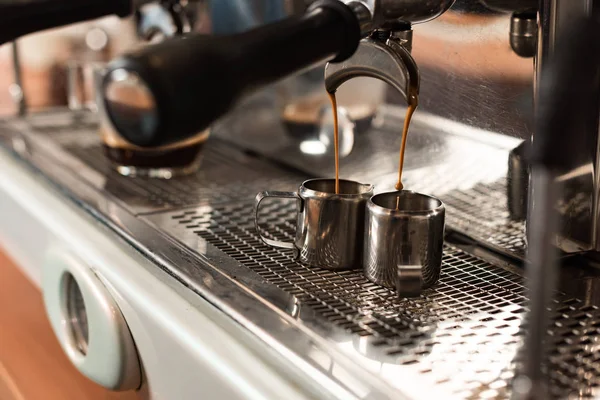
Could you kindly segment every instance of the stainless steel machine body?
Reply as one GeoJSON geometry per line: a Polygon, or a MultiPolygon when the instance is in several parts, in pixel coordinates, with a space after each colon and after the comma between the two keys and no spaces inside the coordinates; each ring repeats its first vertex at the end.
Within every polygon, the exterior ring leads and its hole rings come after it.
{"type": "MultiPolygon", "coordinates": [[[[292,251],[274,249],[262,243],[254,228],[253,203],[255,193],[268,186],[292,190],[304,179],[314,175],[254,156],[226,139],[228,133],[240,128],[260,134],[265,119],[277,117],[271,113],[251,108],[233,115],[221,124],[207,146],[201,170],[190,177],[165,180],[124,177],[115,172],[100,151],[100,141],[92,115],[76,118],[70,113],[58,111],[2,122],[2,156],[16,157],[37,174],[55,185],[69,201],[89,212],[165,270],[244,326],[250,334],[268,343],[283,359],[324,376],[331,388],[340,386],[349,397],[408,398],[472,398],[481,395],[504,399],[510,391],[510,382],[522,360],[523,319],[526,314],[525,286],[519,260],[522,255],[523,226],[516,228],[508,219],[505,204],[505,159],[517,140],[453,123],[438,125],[439,117],[416,119],[413,134],[429,140],[428,149],[443,147],[457,150],[444,152],[440,164],[427,166],[429,152],[412,145],[407,153],[417,167],[407,171],[407,184],[422,191],[439,195],[446,205],[448,229],[440,282],[417,299],[399,299],[394,291],[371,283],[358,271],[330,271],[306,267],[296,261],[292,251]],[[483,242],[496,236],[490,248],[502,250],[511,257],[502,257],[466,238],[471,237],[483,242]]],[[[596,340],[600,340],[597,272],[576,262],[565,270],[552,330],[551,389],[556,398],[571,394],[592,395],[600,381],[600,371],[596,372],[596,340]]],[[[294,240],[296,203],[271,205],[262,221],[276,240],[294,240]]],[[[399,109],[381,109],[383,124],[364,139],[394,141],[399,109]]]]}
{"type": "MultiPolygon", "coordinates": [[[[214,136],[207,142],[200,170],[190,176],[164,180],[124,177],[115,172],[102,153],[95,115],[58,110],[0,122],[2,157],[14,157],[44,179],[54,184],[69,201],[93,215],[161,268],[206,299],[299,370],[323,380],[331,390],[322,397],[375,398],[509,398],[513,379],[523,369],[528,300],[522,266],[526,251],[525,222],[510,217],[507,179],[509,152],[533,134],[534,60],[517,56],[510,47],[511,13],[494,11],[476,1],[459,0],[438,19],[414,26],[412,54],[420,71],[420,102],[408,140],[404,182],[405,188],[437,196],[445,203],[447,231],[440,281],[417,298],[401,300],[394,291],[369,282],[360,271],[328,271],[299,264],[291,251],[270,248],[262,242],[254,228],[253,201],[257,192],[271,188],[294,190],[304,179],[333,176],[333,157],[327,148],[324,153],[310,152],[280,121],[277,87],[265,90],[244,103],[213,127],[214,136]]],[[[600,275],[590,259],[573,257],[565,259],[548,333],[548,358],[549,396],[556,398],[587,398],[599,395],[600,275]]],[[[374,184],[378,193],[394,187],[404,108],[389,104],[378,110],[370,130],[357,136],[353,152],[341,160],[341,177],[374,184]]],[[[582,176],[590,185],[561,202],[562,214],[579,218],[588,236],[576,237],[579,249],[595,249],[595,151],[579,170],[562,179],[582,176]]],[[[538,67],[551,52],[551,45],[576,3],[587,11],[582,1],[542,1],[538,67]]],[[[296,200],[264,205],[263,225],[272,240],[291,241],[295,234],[296,200]]],[[[405,99],[392,90],[388,95],[389,102],[405,104],[405,99]]]]}
{"type": "MultiPolygon", "coordinates": [[[[598,236],[600,225],[600,183],[597,170],[600,166],[600,153],[598,146],[600,102],[595,106],[596,112],[587,116],[579,121],[579,126],[574,127],[573,131],[579,135],[573,139],[584,143],[589,151],[573,153],[569,156],[577,166],[572,170],[558,177],[558,181],[565,187],[559,200],[560,204],[576,204],[575,208],[566,209],[561,212],[561,222],[560,235],[556,238],[557,245],[562,251],[569,252],[591,251],[596,252],[600,251],[600,242],[598,236]]],[[[564,1],[556,0],[545,0],[540,2],[539,42],[536,68],[538,83],[542,76],[545,66],[553,57],[555,48],[562,38],[568,34],[581,19],[592,16],[593,0],[564,1]]]]}

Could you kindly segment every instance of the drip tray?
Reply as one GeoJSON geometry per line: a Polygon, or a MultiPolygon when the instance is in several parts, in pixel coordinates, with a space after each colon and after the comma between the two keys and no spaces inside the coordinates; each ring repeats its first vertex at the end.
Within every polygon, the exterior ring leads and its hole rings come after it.
{"type": "MultiPolygon", "coordinates": [[[[516,139],[469,127],[423,113],[417,113],[413,119],[407,144],[403,182],[406,189],[434,195],[441,199],[447,206],[447,227],[467,236],[487,247],[516,259],[523,259],[526,247],[524,222],[511,219],[508,209],[506,178],[509,152],[521,142],[516,139]]],[[[274,113],[248,108],[230,116],[225,124],[215,134],[237,147],[257,153],[312,177],[334,176],[334,159],[331,149],[320,157],[302,151],[302,141],[295,139],[275,120],[274,113]],[[253,135],[245,133],[250,129],[253,135]]],[[[405,111],[399,108],[387,106],[378,111],[375,124],[370,131],[357,135],[352,153],[340,159],[340,177],[374,185],[376,192],[393,190],[397,179],[398,150],[400,146],[401,136],[399,130],[403,126],[405,111]]],[[[258,190],[269,189],[277,190],[278,187],[265,187],[258,190]]]]}
{"type": "Polygon", "coordinates": [[[469,189],[452,191],[442,196],[447,208],[447,223],[450,228],[469,237],[491,249],[518,259],[524,260],[526,248],[525,233],[525,222],[511,219],[506,204],[507,183],[505,177],[495,182],[489,183],[480,183],[469,189]]]}
{"type": "MultiPolygon", "coordinates": [[[[213,245],[267,282],[296,297],[297,303],[293,312],[297,318],[308,308],[336,327],[351,334],[351,342],[337,343],[375,369],[392,384],[402,388],[402,376],[416,376],[452,397],[463,398],[506,398],[511,380],[523,361],[520,351],[524,335],[523,324],[526,299],[522,276],[492,264],[450,245],[445,246],[440,283],[416,299],[399,299],[394,292],[367,281],[360,271],[335,272],[307,267],[295,261],[293,252],[274,249],[263,244],[255,232],[251,202],[206,206],[145,216],[149,221],[185,243],[198,243],[202,246],[213,245]]],[[[552,330],[552,394],[558,398],[574,393],[592,395],[600,384],[600,358],[593,343],[600,342],[600,310],[562,292],[557,299],[558,305],[552,330]]],[[[294,227],[295,203],[285,205],[273,202],[264,206],[264,215],[269,216],[260,222],[273,239],[292,240],[294,227]]]]}
{"type": "MultiPolygon", "coordinates": [[[[297,172],[249,154],[214,136],[206,145],[201,169],[191,176],[168,180],[123,177],[114,171],[103,156],[93,124],[69,125],[70,114],[33,117],[29,123],[0,123],[0,141],[18,157],[47,176],[76,202],[109,226],[153,260],[163,260],[161,266],[193,289],[222,301],[299,356],[309,359],[318,337],[327,354],[343,354],[354,363],[354,374],[336,375],[338,368],[325,363],[320,370],[351,386],[369,371],[387,385],[418,398],[507,398],[511,380],[521,367],[526,295],[520,270],[508,264],[524,254],[523,224],[509,220],[506,208],[506,149],[459,136],[444,143],[448,160],[440,160],[430,167],[417,166],[405,175],[410,188],[439,196],[446,204],[448,226],[512,257],[497,263],[480,258],[447,240],[440,282],[417,299],[399,299],[394,292],[366,281],[360,270],[336,272],[310,268],[296,262],[292,253],[268,247],[259,240],[253,225],[253,196],[260,190],[294,190],[302,180],[315,175],[307,172],[297,172]],[[286,325],[277,329],[264,322],[274,308],[286,314],[286,325]],[[311,347],[299,348],[297,337],[290,339],[289,330],[309,331],[311,347]],[[245,294],[257,302],[252,307],[270,306],[253,314],[245,294]],[[473,142],[467,153],[460,153],[467,140],[473,142]],[[280,293],[286,301],[285,307],[274,300],[280,293]],[[455,175],[448,174],[450,164],[455,175]]],[[[551,391],[554,397],[590,397],[600,392],[600,322],[598,273],[587,273],[582,267],[563,271],[573,274],[562,279],[571,286],[557,294],[550,339],[551,391]]],[[[261,224],[273,239],[290,240],[294,232],[295,202],[265,202],[261,224]]],[[[372,182],[384,188],[395,178],[383,176],[375,181],[357,171],[354,179],[372,182]]]]}

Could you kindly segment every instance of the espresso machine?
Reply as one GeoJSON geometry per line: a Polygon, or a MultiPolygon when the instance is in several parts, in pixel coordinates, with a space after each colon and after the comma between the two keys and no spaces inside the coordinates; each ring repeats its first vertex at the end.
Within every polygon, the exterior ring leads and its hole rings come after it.
{"type": "MultiPolygon", "coordinates": [[[[136,390],[144,398],[492,398],[592,398],[599,395],[600,287],[596,171],[598,156],[599,30],[593,0],[406,0],[300,1],[78,2],[70,13],[61,0],[44,0],[37,8],[22,2],[7,3],[0,41],[7,42],[34,31],[111,14],[137,16],[137,29],[145,40],[158,30],[168,39],[123,54],[104,67],[97,88],[97,111],[54,109],[0,120],[0,211],[0,241],[43,292],[49,317],[66,354],[84,375],[111,390],[136,390]],[[292,251],[267,247],[254,227],[253,196],[266,189],[293,190],[305,179],[333,176],[333,158],[323,94],[354,87],[339,103],[351,143],[339,162],[341,177],[373,185],[376,193],[391,189],[395,181],[401,129],[407,105],[419,98],[408,140],[404,179],[406,189],[437,196],[446,207],[446,230],[440,281],[411,298],[369,281],[360,270],[326,270],[303,265],[292,251]],[[201,135],[198,163],[184,174],[138,175],[108,159],[101,129],[112,129],[128,151],[166,152],[201,135]],[[318,105],[310,123],[292,129],[284,111],[303,102],[306,96],[318,105]],[[371,92],[379,80],[388,84],[377,102],[371,92]],[[199,32],[199,21],[210,21],[208,31],[199,32]],[[360,91],[351,84],[363,80],[360,91]]],[[[273,241],[288,241],[294,237],[297,202],[266,203],[257,219],[262,235],[273,241]]]]}

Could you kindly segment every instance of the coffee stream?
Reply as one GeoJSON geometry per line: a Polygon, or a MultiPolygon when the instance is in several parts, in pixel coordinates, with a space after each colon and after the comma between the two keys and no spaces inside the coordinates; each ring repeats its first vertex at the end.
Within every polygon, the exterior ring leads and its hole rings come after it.
{"type": "MultiPolygon", "coordinates": [[[[415,96],[411,97],[411,101],[407,110],[404,123],[401,143],[399,161],[398,176],[398,180],[395,186],[396,190],[399,191],[403,190],[404,186],[402,182],[402,177],[407,138],[410,124],[414,113],[418,105],[418,98],[415,94],[415,96]]],[[[396,205],[396,210],[400,210],[400,196],[397,196],[396,205]]]]}
{"type": "Polygon", "coordinates": [[[340,190],[339,185],[339,135],[338,114],[336,96],[335,92],[332,93],[328,92],[329,99],[330,99],[333,112],[334,128],[334,144],[335,166],[335,193],[339,194],[340,190]]]}
{"type": "MultiPolygon", "coordinates": [[[[412,117],[418,105],[418,97],[414,94],[410,96],[411,100],[406,115],[402,133],[402,137],[399,155],[398,180],[395,186],[396,190],[400,191],[403,190],[402,176],[406,146],[407,137],[412,117]]],[[[335,92],[332,93],[328,92],[332,107],[334,124],[334,146],[335,168],[335,193],[339,195],[339,134],[338,117],[337,104],[335,92]]],[[[396,209],[399,209],[400,198],[398,195],[396,203],[396,209]]]]}
{"type": "Polygon", "coordinates": [[[402,135],[402,139],[400,149],[399,163],[398,174],[398,180],[395,186],[396,190],[401,191],[404,186],[402,182],[402,176],[407,137],[410,124],[413,115],[418,105],[416,98],[408,107],[404,123],[402,135]]]}

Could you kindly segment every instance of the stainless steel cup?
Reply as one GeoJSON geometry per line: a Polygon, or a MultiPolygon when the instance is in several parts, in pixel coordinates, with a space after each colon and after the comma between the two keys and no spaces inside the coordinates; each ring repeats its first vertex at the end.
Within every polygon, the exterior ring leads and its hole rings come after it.
{"type": "Polygon", "coordinates": [[[365,212],[365,205],[373,193],[373,186],[346,180],[340,180],[340,194],[335,194],[335,179],[312,179],[304,182],[297,192],[281,192],[267,191],[259,193],[256,198],[255,207],[255,223],[257,231],[263,242],[270,246],[287,249],[296,249],[300,262],[312,266],[335,270],[362,268],[365,212]],[[284,242],[263,236],[259,228],[259,210],[261,202],[268,197],[296,199],[298,204],[298,212],[295,238],[294,242],[284,242]]]}
{"type": "Polygon", "coordinates": [[[364,259],[364,272],[367,278],[373,282],[391,288],[397,288],[400,296],[407,297],[419,295],[422,289],[430,287],[436,283],[440,276],[443,248],[445,216],[445,208],[442,202],[434,197],[409,191],[399,191],[379,194],[371,198],[367,204],[364,259]]]}

